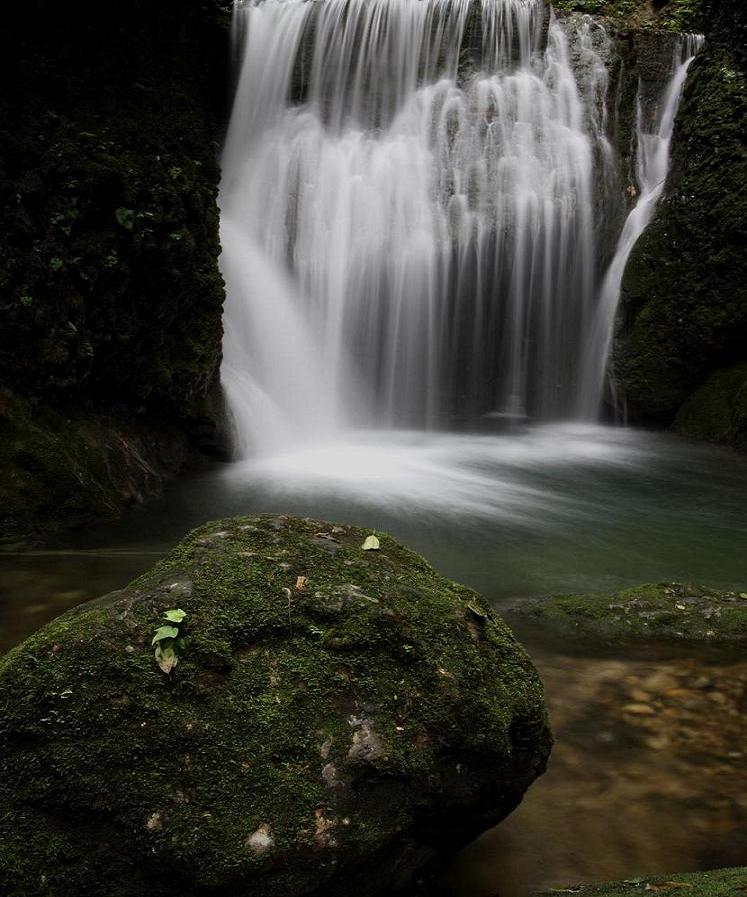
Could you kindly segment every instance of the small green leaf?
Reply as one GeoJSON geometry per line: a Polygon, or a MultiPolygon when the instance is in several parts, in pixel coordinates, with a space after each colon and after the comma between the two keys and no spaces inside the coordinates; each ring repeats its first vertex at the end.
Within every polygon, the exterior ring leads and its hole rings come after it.
{"type": "Polygon", "coordinates": [[[380,543],[378,538],[374,535],[369,535],[365,540],[362,546],[362,550],[366,551],[371,550],[380,550],[380,543]]]}
{"type": "Polygon", "coordinates": [[[119,225],[128,230],[133,230],[135,218],[134,210],[122,207],[118,207],[115,212],[115,217],[119,225]]]}
{"type": "Polygon", "coordinates": [[[168,621],[172,623],[179,624],[182,622],[187,615],[186,612],[180,609],[170,609],[165,612],[163,616],[168,621]]]}
{"type": "Polygon", "coordinates": [[[485,622],[488,618],[486,614],[480,609],[472,604],[468,604],[467,609],[468,613],[480,621],[485,622]]]}
{"type": "Polygon", "coordinates": [[[152,645],[157,643],[166,639],[172,639],[178,637],[179,634],[178,629],[172,626],[162,626],[157,629],[152,640],[152,645]]]}
{"type": "Polygon", "coordinates": [[[173,643],[169,642],[163,644],[159,643],[156,647],[155,652],[155,658],[159,667],[164,673],[169,674],[174,667],[178,664],[178,658],[173,647],[173,643]]]}

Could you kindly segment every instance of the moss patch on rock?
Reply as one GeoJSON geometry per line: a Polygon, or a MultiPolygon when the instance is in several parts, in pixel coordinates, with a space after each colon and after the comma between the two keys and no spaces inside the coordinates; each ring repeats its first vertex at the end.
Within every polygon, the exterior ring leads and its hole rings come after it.
{"type": "Polygon", "coordinates": [[[103,409],[81,406],[67,410],[56,409],[43,402],[23,399],[0,388],[0,536],[7,538],[33,537],[38,533],[98,520],[116,519],[127,506],[143,501],[159,493],[164,481],[192,460],[194,452],[182,430],[150,417],[136,415],[126,409],[103,409]]]}
{"type": "Polygon", "coordinates": [[[681,407],[675,419],[673,428],[681,434],[708,441],[732,446],[740,451],[747,451],[747,362],[720,370],[711,376],[681,407]]]}
{"type": "Polygon", "coordinates": [[[0,891],[8,897],[82,897],[100,890],[103,868],[117,897],[153,894],[269,895],[375,895],[406,882],[413,871],[440,853],[450,853],[510,812],[545,765],[550,746],[541,683],[528,657],[506,627],[473,591],[441,578],[424,560],[379,532],[380,549],[364,551],[365,530],[292,517],[255,516],[211,523],[193,532],[157,566],[123,591],[60,617],[0,660],[0,891]],[[169,676],[156,665],[151,639],[166,610],[179,607],[187,614],[174,645],[179,663],[169,676]]]}
{"type": "MultiPolygon", "coordinates": [[[[681,873],[668,876],[646,877],[638,877],[625,881],[591,885],[575,885],[562,892],[575,894],[585,897],[645,897],[656,894],[666,895],[685,894],[689,897],[742,897],[747,887],[747,867],[734,868],[692,873],[681,873]]],[[[559,888],[537,895],[537,897],[548,897],[560,893],[559,888]]]]}
{"type": "Polygon", "coordinates": [[[579,639],[590,645],[619,645],[632,642],[650,641],[655,642],[669,641],[698,643],[747,642],[747,592],[730,592],[677,583],[642,584],[613,594],[560,595],[512,608],[507,617],[523,625],[556,632],[579,639]]]}
{"type": "Polygon", "coordinates": [[[618,27],[629,29],[647,28],[679,31],[696,30],[702,28],[705,8],[704,0],[664,0],[654,3],[649,0],[553,0],[552,5],[555,10],[580,12],[608,18],[618,27]]]}

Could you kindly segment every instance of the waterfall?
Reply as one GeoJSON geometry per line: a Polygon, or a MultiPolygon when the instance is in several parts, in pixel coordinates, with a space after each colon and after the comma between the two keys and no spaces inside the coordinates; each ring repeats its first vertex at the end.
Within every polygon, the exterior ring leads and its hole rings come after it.
{"type": "Polygon", "coordinates": [[[640,85],[637,100],[636,145],[636,177],[639,193],[636,203],[626,218],[615,253],[602,283],[599,300],[588,342],[578,408],[580,416],[592,418],[598,414],[602,400],[623,276],[628,259],[638,239],[651,222],[658,201],[664,189],[669,165],[670,146],[677,110],[685,83],[688,69],[703,41],[700,35],[689,34],[680,36],[675,45],[668,84],[659,102],[652,111],[645,110],[640,85]]]}
{"type": "Polygon", "coordinates": [[[486,417],[562,419],[577,413],[590,371],[603,380],[583,349],[602,326],[599,261],[605,199],[614,187],[615,158],[607,138],[605,33],[586,16],[557,21],[542,0],[235,0],[233,35],[239,75],[222,162],[221,208],[222,268],[227,286],[222,377],[243,457],[325,438],[355,428],[436,428],[486,417]]]}

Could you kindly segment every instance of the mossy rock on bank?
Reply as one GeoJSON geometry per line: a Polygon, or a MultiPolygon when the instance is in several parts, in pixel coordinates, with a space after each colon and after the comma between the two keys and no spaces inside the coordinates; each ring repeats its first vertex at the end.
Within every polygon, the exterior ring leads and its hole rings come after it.
{"type": "Polygon", "coordinates": [[[537,897],[556,897],[560,893],[573,894],[579,897],[651,897],[655,895],[687,895],[687,897],[742,897],[747,891],[747,867],[739,867],[701,872],[652,877],[638,877],[625,881],[591,885],[578,885],[564,889],[557,889],[537,895],[537,897]]]}
{"type": "Polygon", "coordinates": [[[704,587],[665,582],[641,585],[612,594],[560,595],[514,607],[506,615],[520,625],[566,634],[592,645],[619,645],[628,642],[661,641],[708,643],[747,642],[747,592],[721,591],[704,587]]]}
{"type": "Polygon", "coordinates": [[[140,416],[125,408],[103,410],[83,405],[70,409],[53,408],[42,401],[26,400],[0,388],[0,538],[35,538],[37,534],[92,522],[117,519],[126,508],[160,493],[164,481],[193,460],[195,453],[182,430],[149,416],[140,416]]]}
{"type": "Polygon", "coordinates": [[[550,746],[541,682],[529,659],[511,633],[474,592],[439,576],[424,560],[381,533],[379,549],[363,550],[365,530],[284,516],[255,516],[210,523],[194,531],[162,561],[124,590],[65,614],[8,654],[0,663],[0,892],[6,897],[88,897],[103,890],[114,897],[150,895],[371,895],[388,893],[434,857],[452,852],[513,810],[532,781],[544,770],[550,746]],[[176,607],[187,613],[173,644],[179,663],[168,675],[156,664],[151,640],[166,611],[176,607]]]}
{"type": "Polygon", "coordinates": [[[673,427],[680,434],[716,443],[730,445],[740,451],[747,451],[747,362],[720,370],[711,376],[681,407],[675,419],[673,427]]]}

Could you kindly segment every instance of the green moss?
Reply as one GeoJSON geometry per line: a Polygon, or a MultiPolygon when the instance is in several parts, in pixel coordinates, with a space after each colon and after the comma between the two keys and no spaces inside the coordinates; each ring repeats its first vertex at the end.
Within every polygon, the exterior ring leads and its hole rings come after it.
{"type": "Polygon", "coordinates": [[[569,12],[580,12],[609,18],[616,26],[628,29],[652,28],[679,31],[697,30],[702,27],[704,16],[704,0],[667,0],[663,3],[652,4],[649,0],[553,0],[552,6],[556,11],[569,12]]]}
{"type": "MultiPolygon", "coordinates": [[[[65,818],[64,836],[75,859],[61,872],[44,838],[24,844],[24,826],[14,828],[13,856],[0,859],[0,889],[10,896],[36,894],[29,869],[53,868],[58,878],[47,894],[84,895],[88,880],[75,844],[84,843],[92,816],[103,829],[96,842],[100,860],[150,871],[184,893],[245,894],[259,887],[269,896],[324,890],[325,894],[370,893],[404,864],[423,861],[444,842],[452,849],[509,812],[544,765],[549,745],[540,680],[510,632],[472,591],[442,579],[420,558],[381,533],[381,551],[362,552],[364,530],[284,517],[253,517],[221,521],[196,530],[150,572],[119,594],[61,617],[0,660],[0,802],[50,835],[56,818],[65,818]],[[177,646],[180,662],[170,678],[158,670],[149,640],[165,609],[178,605],[188,613],[177,646]],[[254,853],[247,839],[263,825],[270,825],[275,847],[267,854],[254,853]]],[[[122,884],[122,894],[140,894],[136,886],[122,884]]],[[[0,842],[11,832],[0,821],[0,842]]]]}
{"type": "Polygon", "coordinates": [[[17,537],[97,519],[114,519],[129,505],[159,492],[164,479],[185,465],[191,455],[184,433],[157,420],[122,411],[106,411],[81,405],[71,410],[54,409],[43,403],[24,400],[0,388],[0,536],[17,537]]]}
{"type": "Polygon", "coordinates": [[[509,616],[525,625],[560,631],[591,644],[619,645],[628,642],[655,641],[700,642],[705,643],[747,641],[747,601],[740,593],[719,591],[703,587],[676,583],[657,583],[638,586],[613,594],[560,595],[512,609],[509,616]]]}
{"type": "MultiPolygon", "coordinates": [[[[691,873],[681,873],[665,876],[635,878],[627,881],[592,885],[573,886],[572,893],[584,897],[634,897],[658,892],[664,894],[686,893],[690,897],[741,897],[747,887],[747,867],[691,873]]],[[[555,890],[536,897],[548,897],[559,892],[555,890]]]]}
{"type": "Polygon", "coordinates": [[[681,434],[717,443],[730,445],[742,451],[747,451],[747,364],[739,364],[719,371],[712,375],[681,407],[674,422],[674,429],[681,434]]]}
{"type": "Polygon", "coordinates": [[[632,418],[669,425],[685,400],[716,370],[743,359],[747,336],[747,274],[744,263],[745,225],[747,218],[747,159],[743,144],[747,119],[747,94],[744,76],[734,51],[709,42],[692,64],[675,131],[670,176],[654,221],[635,246],[624,275],[614,366],[616,377],[632,418]]]}

